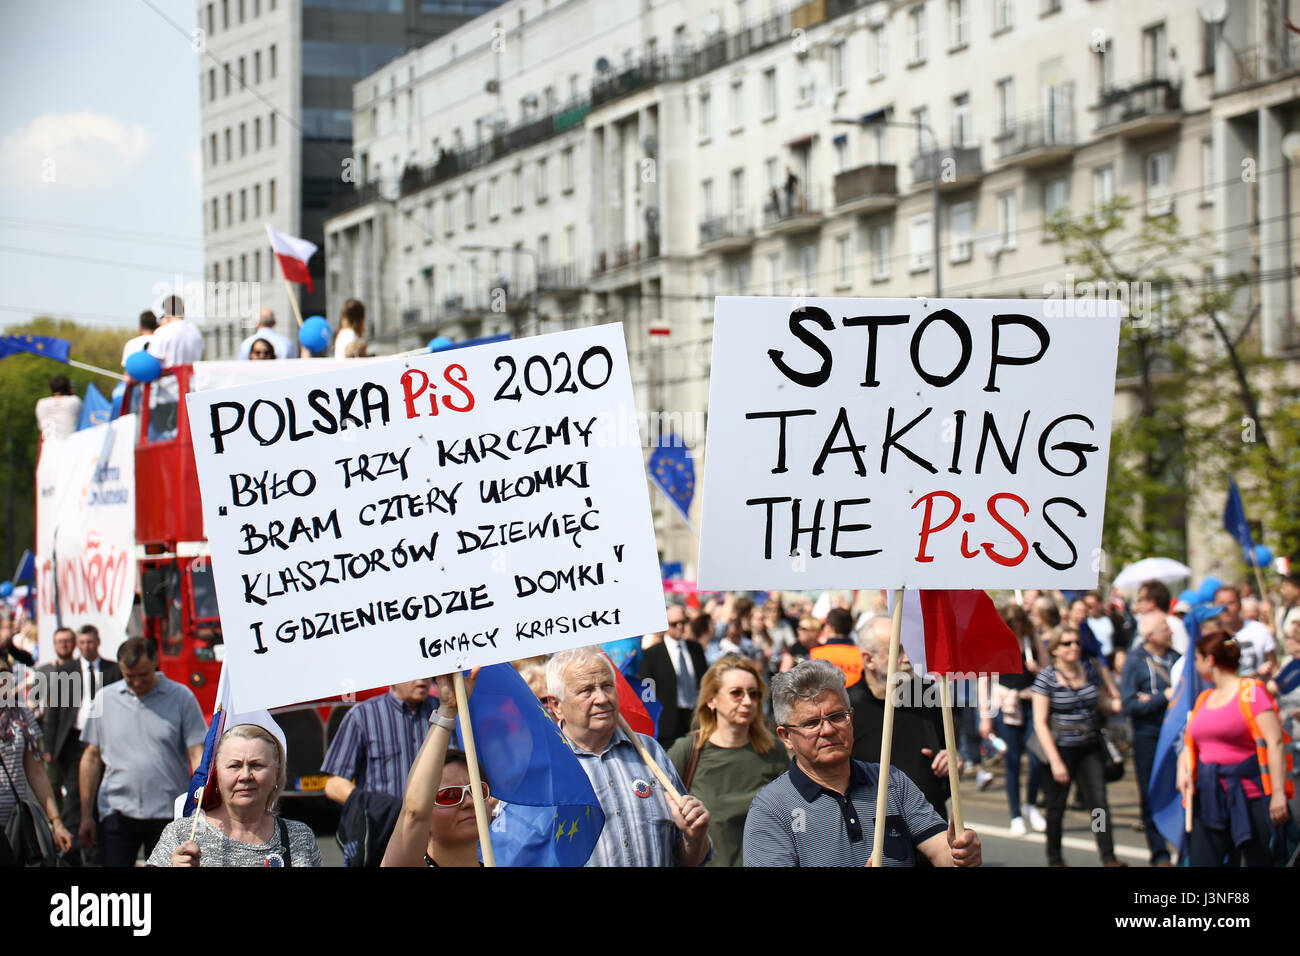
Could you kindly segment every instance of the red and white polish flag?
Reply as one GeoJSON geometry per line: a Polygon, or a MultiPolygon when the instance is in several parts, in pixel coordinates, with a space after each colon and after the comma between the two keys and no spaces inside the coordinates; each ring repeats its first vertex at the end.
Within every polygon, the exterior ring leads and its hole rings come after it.
{"type": "Polygon", "coordinates": [[[283,275],[288,281],[305,284],[309,292],[314,290],[307,263],[312,256],[319,248],[309,241],[278,232],[268,223],[266,227],[270,243],[279,263],[283,275]]]}
{"type": "MultiPolygon", "coordinates": [[[[902,646],[917,673],[937,675],[1022,673],[1023,659],[1019,643],[984,590],[908,590],[904,591],[901,627],[902,646]]],[[[890,614],[893,610],[893,592],[889,593],[890,614]]]]}

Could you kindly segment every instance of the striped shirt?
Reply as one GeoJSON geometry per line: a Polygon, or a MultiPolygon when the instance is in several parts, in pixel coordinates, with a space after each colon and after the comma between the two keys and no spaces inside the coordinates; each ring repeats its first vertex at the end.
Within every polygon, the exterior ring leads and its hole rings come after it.
{"type": "Polygon", "coordinates": [[[0,713],[0,761],[3,761],[5,779],[0,779],[0,829],[8,824],[10,816],[16,806],[15,791],[18,799],[27,799],[29,791],[25,764],[27,752],[39,757],[41,749],[41,729],[33,713],[26,707],[20,704],[0,705],[3,709],[0,713]]]}
{"type": "MultiPolygon", "coordinates": [[[[586,866],[658,867],[682,865],[680,832],[674,823],[667,799],[660,785],[621,728],[616,728],[610,744],[599,754],[590,753],[571,745],[590,781],[606,818],[603,831],[586,866]]],[[[680,793],[686,789],[664,750],[653,738],[638,734],[641,743],[680,793]]]]}
{"type": "Polygon", "coordinates": [[[355,781],[357,788],[386,793],[399,800],[403,797],[407,776],[429,729],[429,717],[439,706],[438,698],[431,696],[414,711],[390,692],[355,705],[345,715],[325,757],[321,772],[355,781]]]}
{"type": "Polygon", "coordinates": [[[1037,676],[1033,685],[1033,692],[1048,697],[1050,702],[1050,725],[1053,737],[1058,746],[1077,747],[1090,745],[1096,741],[1099,723],[1098,698],[1100,676],[1090,660],[1083,660],[1086,681],[1080,689],[1073,689],[1063,684],[1054,665],[1047,665],[1037,676]]]}
{"type": "MultiPolygon", "coordinates": [[[[788,771],[759,792],[751,805],[745,827],[743,855],[745,866],[865,866],[872,855],[879,765],[852,760],[849,791],[842,795],[818,785],[794,762],[788,771]]],[[[911,780],[896,767],[890,768],[882,865],[894,868],[914,865],[916,848],[928,839],[947,830],[947,825],[911,780]]]]}

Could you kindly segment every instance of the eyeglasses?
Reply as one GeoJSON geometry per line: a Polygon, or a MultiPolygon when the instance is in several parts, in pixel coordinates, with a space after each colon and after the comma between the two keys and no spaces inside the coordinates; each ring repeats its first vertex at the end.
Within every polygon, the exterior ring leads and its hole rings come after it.
{"type": "Polygon", "coordinates": [[[667,626],[671,628],[671,627],[675,627],[684,626],[686,622],[684,621],[669,621],[667,626]]]}
{"type": "Polygon", "coordinates": [[[1075,640],[1070,641],[1062,641],[1057,644],[1058,648],[1061,648],[1075,646],[1079,646],[1079,641],[1075,640]]]}
{"type": "Polygon", "coordinates": [[[782,725],[788,730],[804,733],[817,733],[820,729],[823,722],[828,722],[833,727],[839,728],[848,723],[853,713],[852,708],[808,720],[795,724],[788,724],[782,725]]]}
{"type": "Polygon", "coordinates": [[[761,691],[757,689],[732,688],[727,694],[732,699],[738,701],[744,698],[755,700],[760,700],[762,696],[761,691]]]}
{"type": "MultiPolygon", "coordinates": [[[[470,796],[472,791],[472,784],[442,787],[435,794],[435,805],[444,808],[455,808],[462,805],[466,797],[470,796]]],[[[484,800],[488,799],[490,795],[489,787],[486,781],[481,783],[484,800]]]]}

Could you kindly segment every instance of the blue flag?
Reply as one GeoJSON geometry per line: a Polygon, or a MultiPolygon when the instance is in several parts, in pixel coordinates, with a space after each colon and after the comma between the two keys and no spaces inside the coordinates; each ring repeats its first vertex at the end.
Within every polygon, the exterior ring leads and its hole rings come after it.
{"type": "Polygon", "coordinates": [[[1184,747],[1184,733],[1197,697],[1207,685],[1195,671],[1193,646],[1189,645],[1187,658],[1162,722],[1148,789],[1152,816],[1161,835],[1174,846],[1181,847],[1184,841],[1185,817],[1181,794],[1176,790],[1177,766],[1184,747]]]}
{"type": "Polygon", "coordinates": [[[590,781],[559,727],[553,722],[518,672],[509,663],[482,668],[470,700],[470,713],[480,765],[494,795],[507,804],[492,825],[492,845],[499,866],[582,866],[590,857],[606,821],[590,781]]]}
{"type": "Polygon", "coordinates": [[[1254,545],[1248,522],[1245,515],[1243,505],[1235,479],[1230,477],[1229,489],[1223,517],[1224,527],[1239,543],[1246,552],[1253,552],[1254,545]]]}
{"type": "Polygon", "coordinates": [[[88,383],[82,404],[81,412],[77,427],[77,431],[105,423],[110,419],[112,404],[96,387],[93,383],[88,383]]]}
{"type": "Polygon", "coordinates": [[[53,337],[25,334],[11,334],[0,339],[0,358],[18,352],[27,352],[43,356],[64,363],[68,363],[70,348],[70,341],[53,337]]]}
{"type": "Polygon", "coordinates": [[[650,457],[648,464],[651,477],[678,509],[686,521],[690,524],[689,511],[695,488],[695,471],[692,456],[680,438],[674,433],[670,433],[666,438],[662,438],[650,457]]]}
{"type": "Polygon", "coordinates": [[[19,561],[17,570],[14,576],[13,582],[16,583],[24,581],[35,584],[36,571],[33,553],[28,548],[23,554],[19,561]]]}

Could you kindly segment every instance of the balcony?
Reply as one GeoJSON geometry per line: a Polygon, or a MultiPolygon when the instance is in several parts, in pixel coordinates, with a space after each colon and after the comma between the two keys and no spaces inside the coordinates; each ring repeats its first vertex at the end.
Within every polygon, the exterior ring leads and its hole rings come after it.
{"type": "Polygon", "coordinates": [[[749,248],[754,242],[754,231],[745,212],[738,211],[721,217],[709,218],[700,224],[700,235],[699,246],[701,251],[718,252],[726,252],[737,251],[749,248]]]}
{"type": "Polygon", "coordinates": [[[819,191],[815,189],[810,191],[797,187],[791,191],[779,190],[774,187],[764,208],[764,233],[769,236],[798,234],[820,228],[823,222],[819,191]]]}
{"type": "Polygon", "coordinates": [[[896,165],[868,164],[836,174],[834,182],[835,213],[870,213],[895,207],[898,201],[896,165]]]}
{"type": "Polygon", "coordinates": [[[442,316],[445,318],[457,317],[465,312],[464,301],[464,297],[460,295],[445,296],[442,302],[442,316]]]}
{"type": "Polygon", "coordinates": [[[1075,126],[1073,111],[1069,108],[1040,111],[1012,119],[1007,127],[995,137],[999,161],[1003,166],[1031,168],[1052,165],[1068,160],[1072,155],[1076,146],[1075,126]]]}
{"type": "Polygon", "coordinates": [[[538,291],[558,295],[579,295],[583,290],[576,263],[565,263],[557,265],[541,267],[538,271],[538,291]]]}
{"type": "Polygon", "coordinates": [[[929,185],[937,174],[939,180],[939,189],[943,192],[957,191],[976,185],[984,176],[980,145],[958,147],[954,146],[915,156],[912,161],[913,186],[929,185]]]}
{"type": "Polygon", "coordinates": [[[1177,127],[1182,122],[1183,112],[1179,86],[1169,79],[1156,77],[1141,79],[1102,90],[1098,101],[1091,109],[1098,113],[1096,131],[1100,135],[1117,135],[1127,138],[1139,138],[1161,134],[1177,127]]]}
{"type": "Polygon", "coordinates": [[[400,329],[404,331],[417,328],[429,324],[426,319],[426,309],[422,306],[414,306],[402,310],[400,317],[400,329]]]}
{"type": "Polygon", "coordinates": [[[355,189],[346,190],[335,194],[330,197],[328,204],[328,212],[330,216],[339,215],[383,199],[380,189],[380,183],[377,181],[364,184],[355,189]]]}

